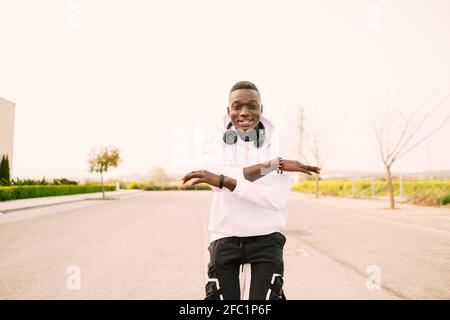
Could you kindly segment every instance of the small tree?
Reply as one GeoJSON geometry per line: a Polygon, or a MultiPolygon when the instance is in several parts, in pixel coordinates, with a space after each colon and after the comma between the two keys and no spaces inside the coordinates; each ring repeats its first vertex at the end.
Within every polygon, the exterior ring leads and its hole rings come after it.
{"type": "Polygon", "coordinates": [[[428,104],[428,99],[409,115],[405,115],[400,112],[397,113],[393,112],[382,114],[380,121],[372,123],[373,127],[379,147],[380,156],[386,170],[387,182],[390,204],[390,209],[395,209],[395,202],[392,171],[392,165],[399,159],[408,153],[430,137],[444,126],[450,118],[450,112],[446,111],[446,114],[442,115],[437,114],[438,109],[445,104],[450,96],[448,93],[437,103],[427,111],[420,113],[421,109],[428,104]],[[434,115],[439,117],[439,122],[433,126],[430,121],[434,115]],[[391,131],[397,131],[397,134],[393,139],[391,131]]]}
{"type": "Polygon", "coordinates": [[[2,156],[2,159],[0,165],[0,185],[9,185],[10,183],[10,169],[8,155],[6,154],[2,156]]]}
{"type": "Polygon", "coordinates": [[[98,151],[94,150],[91,153],[89,160],[89,172],[95,172],[100,173],[101,177],[101,183],[102,189],[103,199],[105,199],[104,185],[103,177],[103,173],[108,171],[109,167],[117,167],[121,161],[120,156],[120,151],[116,148],[111,146],[109,147],[105,147],[98,151]]]}
{"type": "Polygon", "coordinates": [[[150,178],[149,176],[150,181],[156,184],[160,185],[164,188],[170,179],[163,167],[156,166],[155,168],[154,166],[150,173],[150,178]]]}

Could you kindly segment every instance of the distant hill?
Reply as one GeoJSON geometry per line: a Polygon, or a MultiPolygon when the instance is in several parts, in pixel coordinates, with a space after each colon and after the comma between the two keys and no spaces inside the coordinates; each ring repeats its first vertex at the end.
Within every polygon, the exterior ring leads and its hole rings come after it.
{"type": "Polygon", "coordinates": [[[110,179],[114,179],[119,180],[126,182],[130,182],[132,181],[137,182],[148,181],[150,175],[146,174],[133,173],[133,174],[115,177],[110,179]]]}
{"type": "MultiPolygon", "coordinates": [[[[146,174],[132,173],[134,174],[120,176],[116,177],[112,177],[109,179],[114,180],[120,180],[124,182],[145,182],[149,181],[150,174],[146,174]]],[[[174,181],[181,178],[181,174],[180,176],[173,174],[168,173],[169,179],[169,181],[174,181]]]]}

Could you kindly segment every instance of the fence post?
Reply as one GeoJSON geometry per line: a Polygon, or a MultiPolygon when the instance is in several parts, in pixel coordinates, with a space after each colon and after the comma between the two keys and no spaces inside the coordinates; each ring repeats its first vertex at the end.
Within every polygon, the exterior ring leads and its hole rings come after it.
{"type": "Polygon", "coordinates": [[[355,195],[355,179],[353,176],[352,181],[352,196],[354,199],[355,195]]]}
{"type": "Polygon", "coordinates": [[[400,203],[403,203],[403,175],[401,172],[400,177],[400,203]]]}
{"type": "Polygon", "coordinates": [[[374,182],[374,178],[372,175],[371,180],[371,197],[373,198],[375,195],[375,189],[374,182]]]}

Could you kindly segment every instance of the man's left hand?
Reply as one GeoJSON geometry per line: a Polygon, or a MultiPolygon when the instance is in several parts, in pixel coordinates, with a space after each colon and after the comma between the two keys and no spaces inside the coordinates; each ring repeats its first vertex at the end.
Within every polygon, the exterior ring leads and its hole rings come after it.
{"type": "Polygon", "coordinates": [[[201,170],[197,171],[193,171],[185,175],[181,180],[183,181],[183,185],[192,179],[197,178],[197,180],[194,180],[191,185],[195,185],[199,183],[206,183],[210,185],[215,187],[219,187],[219,184],[220,176],[206,170],[201,170]]]}

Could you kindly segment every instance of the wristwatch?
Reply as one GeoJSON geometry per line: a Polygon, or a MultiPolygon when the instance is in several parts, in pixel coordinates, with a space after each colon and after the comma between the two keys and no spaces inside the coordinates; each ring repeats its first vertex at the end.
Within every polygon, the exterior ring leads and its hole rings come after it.
{"type": "Polygon", "coordinates": [[[219,184],[219,188],[222,189],[224,184],[224,175],[222,174],[220,174],[219,184]]]}

